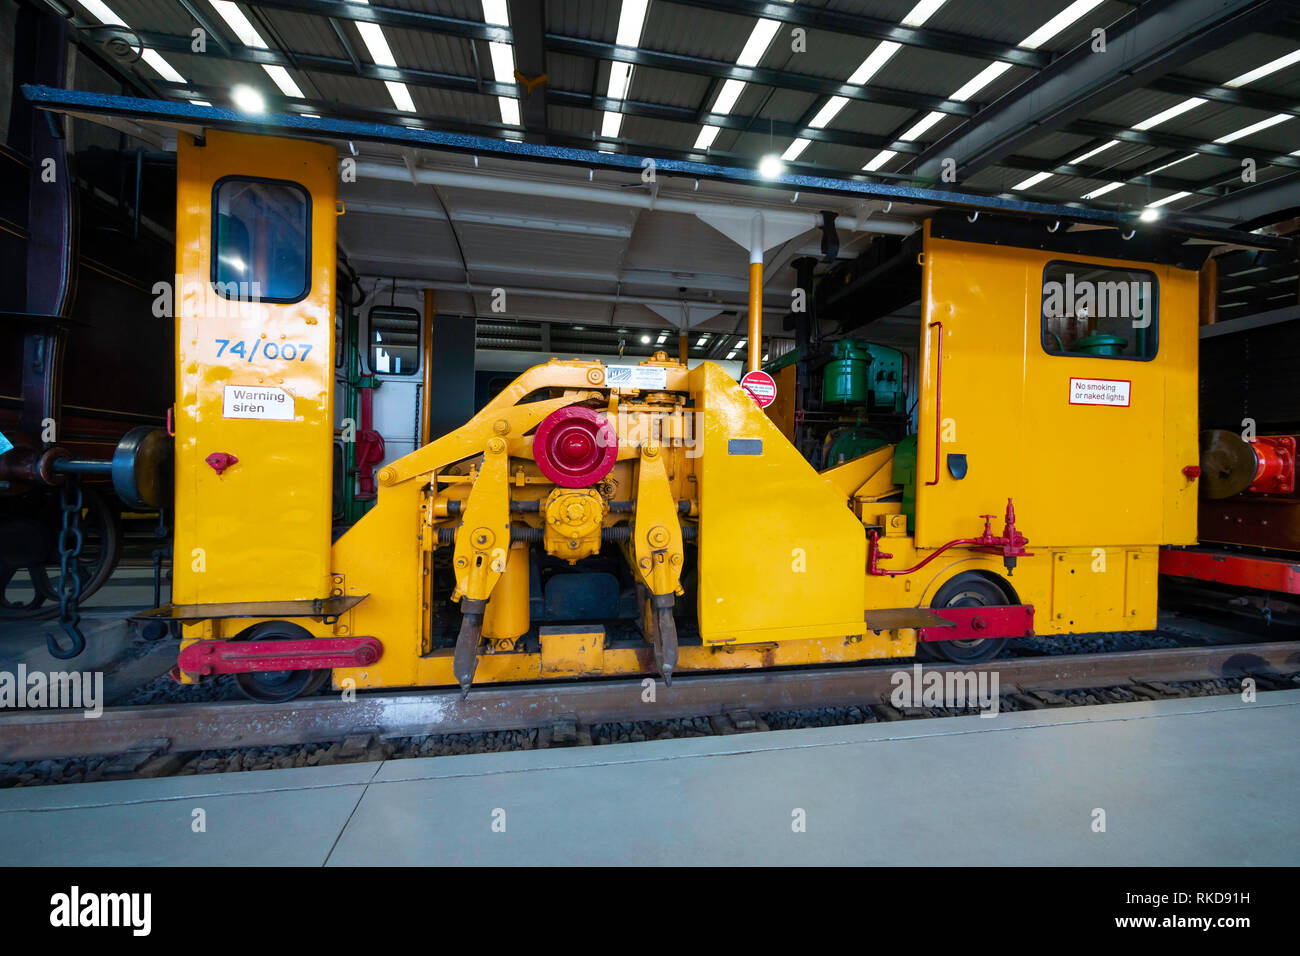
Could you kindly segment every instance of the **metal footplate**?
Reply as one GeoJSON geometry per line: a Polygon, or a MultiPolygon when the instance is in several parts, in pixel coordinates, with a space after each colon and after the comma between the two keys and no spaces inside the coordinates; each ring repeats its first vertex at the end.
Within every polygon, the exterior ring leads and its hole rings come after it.
{"type": "Polygon", "coordinates": [[[330,625],[341,615],[359,604],[367,595],[336,595],[325,598],[262,602],[240,602],[181,605],[168,605],[131,615],[134,620],[167,620],[181,622],[238,618],[271,618],[280,619],[300,617],[317,618],[330,625]]]}

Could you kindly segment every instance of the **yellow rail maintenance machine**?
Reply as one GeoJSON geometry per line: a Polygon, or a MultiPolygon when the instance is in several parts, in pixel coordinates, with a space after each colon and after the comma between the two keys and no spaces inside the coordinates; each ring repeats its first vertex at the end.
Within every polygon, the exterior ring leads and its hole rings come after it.
{"type": "Polygon", "coordinates": [[[912,240],[920,276],[915,434],[818,473],[789,441],[790,422],[774,422],[718,364],[689,367],[661,353],[637,364],[552,360],[525,371],[460,428],[379,469],[377,502],[352,528],[331,541],[331,453],[334,431],[336,150],[329,145],[209,130],[201,147],[183,131],[178,143],[175,602],[161,613],[182,625],[179,680],[233,672],[253,697],[282,701],[332,683],[360,688],[459,685],[591,676],[672,674],[913,657],[921,649],[957,662],[989,659],[1011,637],[1152,628],[1156,619],[1158,548],[1196,542],[1197,271],[1170,262],[1120,256],[1124,238],[1051,250],[1043,223],[1014,219],[996,245],[959,214],[928,217],[912,240]],[[623,631],[587,623],[536,627],[533,577],[542,563],[564,570],[613,561],[636,604],[623,631]],[[240,295],[242,283],[257,284],[253,302],[240,295]]]}

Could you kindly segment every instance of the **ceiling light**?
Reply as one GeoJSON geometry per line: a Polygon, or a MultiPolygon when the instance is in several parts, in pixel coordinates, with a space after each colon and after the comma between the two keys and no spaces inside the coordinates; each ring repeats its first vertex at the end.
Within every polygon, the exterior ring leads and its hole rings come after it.
{"type": "Polygon", "coordinates": [[[781,156],[781,159],[787,161],[795,161],[810,144],[811,140],[799,138],[794,140],[781,156]]]}
{"type": "MultiPolygon", "coordinates": [[[[620,8],[619,19],[615,41],[616,45],[635,48],[639,46],[649,0],[624,0],[620,8]]],[[[609,100],[622,101],[628,96],[633,65],[620,61],[611,62],[606,96],[609,100]]],[[[623,118],[621,110],[605,110],[602,117],[601,138],[614,139],[620,135],[623,118]]]]}
{"type": "Polygon", "coordinates": [[[260,92],[248,85],[240,84],[232,88],[231,97],[235,107],[244,112],[255,113],[265,112],[266,108],[265,100],[260,92]]]}
{"type": "Polygon", "coordinates": [[[1089,192],[1082,197],[1085,200],[1097,198],[1125,185],[1123,182],[1112,182],[1089,192]]]}
{"type": "Polygon", "coordinates": [[[1023,40],[1018,46],[1036,49],[1081,18],[1101,3],[1101,0],[1077,0],[1023,40]]]}
{"type": "MultiPolygon", "coordinates": [[[[1076,0],[1073,3],[1023,40],[1017,46],[1033,49],[1037,49],[1100,4],[1103,0],[1076,0]]],[[[989,64],[973,78],[954,92],[948,99],[966,102],[1012,67],[1010,63],[998,61],[989,64]]],[[[935,111],[928,114],[898,138],[907,141],[916,140],[947,114],[935,111]]],[[[876,155],[863,169],[867,171],[875,171],[888,162],[897,154],[893,151],[885,150],[876,155]]]]}
{"type": "Polygon", "coordinates": [[[1293,118],[1290,114],[1281,113],[1217,138],[1213,142],[1217,144],[1225,144],[1230,143],[1283,122],[1287,122],[1293,118]]]}
{"type": "Polygon", "coordinates": [[[1070,165],[1076,165],[1092,157],[1109,148],[1118,144],[1118,140],[1112,140],[1085,152],[1068,161],[1070,165]]]}
{"type": "Polygon", "coordinates": [[[1245,85],[1279,70],[1300,62],[1300,49],[1271,61],[1256,69],[1225,82],[1223,85],[1230,88],[1235,88],[1245,85]]]}
{"type": "MultiPolygon", "coordinates": [[[[396,68],[397,64],[382,29],[379,24],[365,21],[357,21],[353,24],[361,36],[368,52],[375,65],[396,68]]],[[[394,81],[385,81],[385,85],[396,107],[404,112],[415,112],[415,106],[408,88],[402,83],[394,81]]],[[[368,0],[350,0],[357,3],[368,4],[368,0]]]]}
{"type": "Polygon", "coordinates": [[[784,165],[780,157],[775,154],[769,154],[762,157],[757,167],[759,175],[765,179],[774,179],[780,177],[784,171],[784,165]]]}
{"type": "Polygon", "coordinates": [[[482,4],[485,22],[496,25],[509,26],[508,8],[506,0],[482,0],[482,4]]]}
{"type": "MultiPolygon", "coordinates": [[[[736,61],[737,65],[744,67],[754,67],[762,58],[768,46],[780,27],[780,21],[760,17],[752,30],[736,61]]],[[[747,85],[744,81],[728,79],[723,85],[709,112],[720,114],[729,114],[747,85]]],[[[694,150],[709,150],[720,129],[705,125],[697,136],[694,150]]]]}
{"type": "Polygon", "coordinates": [[[1170,203],[1175,202],[1192,194],[1187,191],[1180,191],[1148,204],[1147,209],[1152,210],[1170,203]]]}
{"type": "Polygon", "coordinates": [[[1152,222],[1156,220],[1160,217],[1160,213],[1158,209],[1152,208],[1146,208],[1140,214],[1139,219],[1144,222],[1152,222]]]}
{"type": "Polygon", "coordinates": [[[714,126],[703,126],[698,136],[693,148],[696,150],[706,150],[710,149],[721,128],[714,126]]]}
{"type": "Polygon", "coordinates": [[[1016,190],[1021,190],[1028,189],[1047,179],[1052,177],[1053,172],[1039,172],[1016,184],[1012,188],[1016,190]]]}
{"type": "Polygon", "coordinates": [[[1198,97],[1193,97],[1182,101],[1144,120],[1133,125],[1133,130],[1144,131],[1150,129],[1209,101],[1198,97]]]}
{"type": "Polygon", "coordinates": [[[867,171],[875,171],[887,163],[897,155],[896,151],[888,150],[883,150],[870,161],[862,168],[867,171]]]}
{"type": "Polygon", "coordinates": [[[736,61],[739,66],[754,67],[761,60],[772,38],[781,26],[778,21],[767,19],[760,19],[753,29],[736,61]]]}
{"type": "Polygon", "coordinates": [[[651,340],[651,336],[647,334],[643,334],[640,338],[641,344],[649,344],[651,340]]]}

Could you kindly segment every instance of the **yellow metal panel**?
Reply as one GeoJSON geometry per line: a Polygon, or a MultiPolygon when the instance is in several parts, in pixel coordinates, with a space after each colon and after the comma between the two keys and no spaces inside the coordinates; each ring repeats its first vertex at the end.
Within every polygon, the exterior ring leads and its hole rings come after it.
{"type": "MultiPolygon", "coordinates": [[[[675,673],[757,669],[914,656],[916,639],[911,629],[807,640],[705,646],[682,645],[675,673]]],[[[399,679],[394,670],[384,667],[386,658],[373,667],[334,670],[334,686],[349,678],[361,689],[408,685],[455,686],[450,649],[407,661],[401,673],[410,675],[399,679]]],[[[475,675],[475,684],[536,680],[548,676],[579,676],[547,673],[542,654],[517,652],[481,655],[475,675]]],[[[605,648],[600,660],[600,674],[606,677],[657,674],[657,668],[650,645],[605,648]]]]}
{"type": "Polygon", "coordinates": [[[892,480],[892,468],[895,445],[885,445],[850,461],[833,467],[821,472],[822,476],[831,482],[847,499],[858,494],[865,496],[878,496],[890,493],[895,489],[892,480]]]}
{"type": "Polygon", "coordinates": [[[585,627],[544,627],[540,628],[541,660],[541,675],[549,677],[594,675],[602,673],[602,666],[605,649],[605,629],[599,626],[585,627]]]}
{"type": "Polygon", "coordinates": [[[815,472],[748,395],[717,365],[705,362],[691,372],[691,386],[701,417],[700,432],[699,620],[704,642],[752,642],[863,633],[862,583],[865,564],[865,538],[862,526],[846,505],[844,492],[815,472]]]}
{"type": "Polygon", "coordinates": [[[1194,540],[1196,485],[1181,474],[1182,466],[1196,462],[1197,273],[1171,267],[930,238],[927,226],[923,286],[916,540],[922,548],[979,533],[981,513],[1003,514],[1008,496],[1015,500],[1019,528],[1030,538],[1031,551],[1047,546],[1102,546],[1189,543],[1194,540]],[[1159,351],[1151,361],[1049,355],[1039,341],[1043,268],[1052,259],[1153,272],[1159,285],[1159,351]],[[1070,404],[1070,378],[1116,378],[1131,382],[1129,407],[1070,404]],[[966,454],[969,473],[960,481],[948,474],[947,455],[966,454]],[[941,379],[941,408],[936,409],[936,383],[941,379]]]}
{"type": "Polygon", "coordinates": [[[780,430],[790,441],[794,441],[794,422],[797,386],[797,368],[794,363],[780,368],[773,376],[776,388],[776,398],[765,410],[767,414],[780,430]]]}
{"type": "Polygon", "coordinates": [[[176,388],[176,509],[174,599],[178,604],[318,598],[329,594],[333,416],[332,399],[336,212],[335,207],[336,151],[328,145],[208,130],[203,147],[180,133],[178,147],[176,339],[178,352],[176,388]],[[295,304],[233,303],[216,295],[210,282],[214,184],[227,175],[296,182],[310,194],[310,292],[295,304]],[[222,417],[225,386],[277,387],[292,397],[292,420],[262,420],[222,417]],[[239,462],[220,475],[203,460],[215,451],[235,455],[239,462]],[[231,355],[235,343],[245,343],[240,355],[231,355]]]}
{"type": "Polygon", "coordinates": [[[1090,551],[1076,551],[1056,553],[1052,561],[1053,577],[1051,610],[1054,626],[1072,632],[1125,628],[1125,575],[1124,552],[1115,550],[1106,555],[1103,549],[1097,549],[1098,553],[1090,551]]]}
{"type": "Polygon", "coordinates": [[[502,642],[512,645],[516,639],[528,631],[531,625],[529,599],[530,555],[528,544],[516,541],[510,547],[506,561],[505,569],[486,606],[483,625],[483,636],[491,642],[502,642]]]}
{"type": "Polygon", "coordinates": [[[1157,622],[1158,574],[1159,554],[1157,549],[1126,551],[1125,612],[1125,629],[1153,629],[1157,622]]]}

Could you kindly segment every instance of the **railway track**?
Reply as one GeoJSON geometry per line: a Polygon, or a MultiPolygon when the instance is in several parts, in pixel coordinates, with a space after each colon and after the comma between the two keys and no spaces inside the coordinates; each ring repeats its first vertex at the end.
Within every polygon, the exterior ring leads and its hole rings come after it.
{"type": "MultiPolygon", "coordinates": [[[[116,756],[126,772],[160,755],[359,740],[361,751],[371,741],[413,737],[704,717],[727,724],[730,716],[745,715],[737,724],[743,730],[749,714],[847,707],[870,709],[880,720],[907,717],[888,703],[898,670],[911,670],[912,662],[790,671],[678,677],[671,687],[636,680],[479,687],[465,699],[454,689],[390,694],[361,694],[351,701],[328,695],[279,705],[238,701],[110,708],[91,720],[78,711],[18,711],[0,714],[0,762],[116,756]]],[[[1154,698],[1179,694],[1167,683],[1254,676],[1261,690],[1299,686],[1290,677],[1300,671],[1300,641],[995,660],[977,666],[925,665],[925,672],[997,673],[999,697],[1015,701],[1018,709],[1068,704],[1059,691],[1098,688],[1129,688],[1138,697],[1154,698]]]]}

